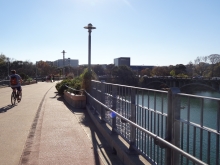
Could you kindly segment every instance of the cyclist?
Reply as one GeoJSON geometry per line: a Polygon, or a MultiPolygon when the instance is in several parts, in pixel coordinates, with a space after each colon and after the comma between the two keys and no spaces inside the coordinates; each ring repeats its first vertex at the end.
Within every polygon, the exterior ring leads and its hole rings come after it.
{"type": "MultiPolygon", "coordinates": [[[[22,81],[22,77],[21,79],[20,75],[16,74],[16,70],[11,70],[10,81],[10,85],[12,89],[15,89],[16,88],[18,92],[18,96],[20,96],[22,91],[21,85],[22,81]]],[[[18,101],[20,101],[20,97],[18,97],[18,101]]]]}

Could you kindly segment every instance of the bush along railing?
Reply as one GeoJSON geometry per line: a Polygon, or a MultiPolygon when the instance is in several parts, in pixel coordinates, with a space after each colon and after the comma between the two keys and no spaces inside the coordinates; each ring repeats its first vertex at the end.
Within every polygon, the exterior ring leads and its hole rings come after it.
{"type": "MultiPolygon", "coordinates": [[[[151,161],[154,164],[165,164],[169,165],[184,164],[219,164],[219,141],[220,137],[219,128],[219,119],[215,122],[218,126],[216,130],[210,129],[204,126],[185,119],[190,119],[189,114],[195,113],[196,118],[198,116],[197,112],[190,108],[190,101],[186,102],[186,97],[191,98],[197,96],[181,94],[179,88],[170,88],[168,92],[164,91],[142,88],[102,82],[96,81],[92,81],[91,86],[91,92],[89,93],[85,91],[87,98],[87,103],[94,109],[94,113],[97,113],[101,121],[107,122],[111,127],[113,132],[115,132],[122,136],[130,145],[128,149],[128,153],[137,152],[143,155],[146,159],[151,161]],[[218,147],[212,148],[212,141],[214,136],[216,140],[214,143],[218,147]],[[207,138],[202,137],[204,132],[207,132],[207,138]],[[198,143],[196,137],[199,137],[200,141],[198,143]],[[200,150],[195,150],[198,146],[200,150]],[[213,155],[209,156],[211,152],[213,155]]],[[[220,104],[220,99],[212,98],[207,98],[217,102],[218,106],[216,112],[219,118],[220,104]]],[[[208,99],[206,98],[198,97],[201,99],[208,99]]],[[[204,108],[203,103],[202,106],[204,108]]]]}
{"type": "Polygon", "coordinates": [[[65,85],[65,88],[69,90],[68,91],[64,91],[64,97],[67,102],[72,106],[75,108],[85,108],[86,104],[86,96],[83,94],[83,90],[77,90],[72,88],[67,85],[65,85]],[[79,94],[74,94],[76,93],[81,93],[79,94]]]}

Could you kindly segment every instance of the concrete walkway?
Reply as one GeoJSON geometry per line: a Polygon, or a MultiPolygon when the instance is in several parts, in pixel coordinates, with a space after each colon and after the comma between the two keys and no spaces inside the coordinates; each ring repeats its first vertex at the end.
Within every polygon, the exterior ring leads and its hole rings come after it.
{"type": "MultiPolygon", "coordinates": [[[[14,159],[20,158],[19,160],[10,161],[6,158],[0,157],[0,165],[5,165],[55,165],[105,165],[105,164],[122,165],[121,161],[119,160],[117,156],[112,154],[112,150],[108,144],[98,131],[92,122],[85,109],[74,109],[65,102],[56,92],[55,83],[50,83],[42,82],[37,84],[31,85],[32,87],[26,87],[26,91],[30,88],[30,92],[33,88],[36,90],[42,90],[42,86],[44,86],[44,93],[42,100],[40,101],[38,105],[32,105],[33,107],[38,107],[31,123],[29,131],[26,135],[26,139],[22,147],[22,142],[19,142],[20,146],[17,153],[17,156],[11,152],[15,157],[14,159]],[[49,90],[45,90],[45,86],[47,86],[49,90]],[[19,157],[20,150],[22,151],[19,157]]],[[[18,111],[25,106],[25,97],[23,97],[21,102],[15,107],[18,111]]],[[[1,116],[8,111],[0,113],[0,119],[4,119],[1,116]]],[[[7,152],[6,157],[9,157],[9,152],[7,152]]],[[[9,144],[6,138],[3,139],[9,144]]],[[[26,109],[30,112],[30,107],[26,109]]],[[[37,95],[32,97],[38,97],[37,95]]],[[[5,128],[6,130],[11,128],[5,128]]],[[[3,147],[7,149],[7,146],[3,147]]]]}

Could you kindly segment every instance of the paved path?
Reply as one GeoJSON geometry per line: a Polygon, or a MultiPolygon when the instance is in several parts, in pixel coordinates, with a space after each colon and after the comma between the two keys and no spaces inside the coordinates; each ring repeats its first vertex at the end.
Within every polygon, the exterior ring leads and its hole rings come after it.
{"type": "Polygon", "coordinates": [[[0,105],[0,165],[19,165],[23,164],[40,165],[94,165],[102,165],[109,164],[122,165],[121,161],[116,156],[111,154],[111,149],[108,144],[96,129],[94,126],[85,109],[74,109],[67,104],[61,97],[56,94],[55,83],[40,82],[37,84],[23,86],[23,97],[20,103],[16,106],[12,107],[10,104],[10,98],[11,88],[1,88],[0,105]]]}

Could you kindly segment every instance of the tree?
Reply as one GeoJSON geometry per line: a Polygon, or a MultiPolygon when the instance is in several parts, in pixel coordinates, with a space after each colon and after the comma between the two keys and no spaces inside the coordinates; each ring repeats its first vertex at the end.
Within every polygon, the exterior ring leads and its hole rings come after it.
{"type": "Polygon", "coordinates": [[[151,75],[154,76],[166,76],[170,75],[168,67],[154,67],[152,70],[151,75]]]}
{"type": "Polygon", "coordinates": [[[211,64],[211,77],[213,77],[214,68],[216,64],[220,62],[220,55],[218,54],[212,54],[208,56],[208,58],[211,64]]]}
{"type": "Polygon", "coordinates": [[[170,73],[171,76],[175,77],[176,76],[175,71],[176,70],[171,70],[170,73]]]}
{"type": "Polygon", "coordinates": [[[101,65],[96,65],[92,67],[94,72],[99,76],[100,75],[104,75],[105,74],[104,69],[101,65]]]}
{"type": "Polygon", "coordinates": [[[208,70],[207,69],[209,65],[207,62],[208,62],[208,57],[206,56],[200,56],[202,57],[197,57],[194,61],[195,66],[194,67],[195,74],[201,76],[206,76],[208,74],[208,70]]]}
{"type": "Polygon", "coordinates": [[[110,64],[106,66],[105,73],[106,75],[111,76],[112,69],[114,68],[114,64],[110,64]]]}
{"type": "Polygon", "coordinates": [[[55,72],[56,72],[56,68],[53,67],[46,62],[42,61],[39,61],[38,64],[38,71],[40,75],[44,76],[52,74],[55,72]]]}
{"type": "Polygon", "coordinates": [[[115,81],[113,82],[125,85],[132,85],[136,86],[138,81],[137,80],[134,73],[130,68],[131,67],[125,66],[115,66],[112,70],[112,72],[111,73],[114,78],[115,81]]]}
{"type": "Polygon", "coordinates": [[[0,57],[0,79],[3,78],[5,78],[7,76],[8,72],[8,62],[9,58],[8,58],[3,54],[1,52],[0,57]]]}
{"type": "Polygon", "coordinates": [[[175,72],[176,75],[181,74],[185,74],[186,73],[186,69],[185,65],[181,64],[177,64],[174,68],[175,72]]]}
{"type": "Polygon", "coordinates": [[[151,74],[151,69],[147,68],[146,68],[142,70],[141,69],[140,75],[143,76],[145,75],[150,76],[151,74]]]}
{"type": "Polygon", "coordinates": [[[218,63],[216,63],[214,68],[213,72],[216,77],[220,77],[220,62],[218,63]]]}
{"type": "Polygon", "coordinates": [[[186,72],[188,76],[192,77],[193,75],[194,70],[194,66],[192,62],[190,61],[186,66],[186,72]]]}

